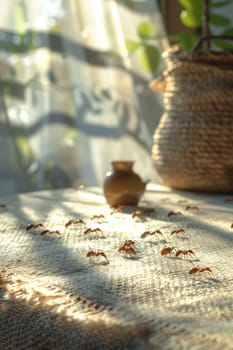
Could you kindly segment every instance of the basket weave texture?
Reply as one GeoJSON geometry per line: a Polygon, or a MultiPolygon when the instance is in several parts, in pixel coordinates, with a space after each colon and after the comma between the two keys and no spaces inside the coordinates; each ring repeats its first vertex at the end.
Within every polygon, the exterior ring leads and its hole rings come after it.
{"type": "Polygon", "coordinates": [[[191,55],[183,54],[174,49],[169,49],[164,55],[166,66],[162,83],[157,80],[152,81],[150,85],[153,90],[163,90],[164,112],[154,134],[152,152],[152,159],[163,183],[172,188],[188,190],[207,191],[218,191],[229,192],[233,191],[233,54],[224,52],[212,53],[198,53],[191,55]]]}

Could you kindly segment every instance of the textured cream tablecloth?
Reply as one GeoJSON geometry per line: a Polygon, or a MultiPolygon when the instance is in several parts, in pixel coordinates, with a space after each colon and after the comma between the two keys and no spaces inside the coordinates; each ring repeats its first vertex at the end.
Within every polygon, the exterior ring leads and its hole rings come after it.
{"type": "Polygon", "coordinates": [[[122,212],[115,212],[105,203],[101,189],[93,188],[78,190],[71,189],[47,192],[37,192],[0,198],[0,346],[0,350],[43,349],[102,349],[233,349],[233,198],[229,195],[210,195],[171,191],[165,188],[150,185],[140,204],[141,207],[153,208],[155,212],[146,212],[140,217],[132,215],[135,207],[125,207],[122,212]],[[135,241],[136,256],[120,254],[118,250],[122,242],[129,239],[135,241]],[[108,261],[103,257],[87,259],[87,253],[91,250],[96,252],[102,251],[106,254],[108,261]],[[205,272],[190,275],[189,271],[194,267],[209,267],[213,273],[205,272]],[[176,257],[177,250],[190,250],[196,254],[176,257]],[[165,247],[175,247],[170,255],[162,256],[160,251],[165,247]],[[144,232],[160,230],[162,234],[149,235],[145,238],[140,238],[144,232]],[[82,219],[83,223],[64,226],[71,219],[82,219]],[[27,229],[31,223],[45,225],[36,229],[27,229]],[[40,234],[45,229],[60,232],[40,234]],[[172,231],[181,229],[185,231],[171,235],[172,231]]]}

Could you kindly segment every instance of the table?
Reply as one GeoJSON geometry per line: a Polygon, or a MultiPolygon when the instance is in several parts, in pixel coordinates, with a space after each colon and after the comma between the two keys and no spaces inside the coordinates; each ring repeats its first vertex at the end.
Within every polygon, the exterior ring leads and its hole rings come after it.
{"type": "Polygon", "coordinates": [[[35,192],[0,198],[0,349],[6,350],[37,349],[164,349],[233,349],[233,196],[221,194],[201,194],[171,190],[162,186],[150,184],[137,208],[131,206],[115,209],[106,204],[101,188],[85,188],[35,192]]]}

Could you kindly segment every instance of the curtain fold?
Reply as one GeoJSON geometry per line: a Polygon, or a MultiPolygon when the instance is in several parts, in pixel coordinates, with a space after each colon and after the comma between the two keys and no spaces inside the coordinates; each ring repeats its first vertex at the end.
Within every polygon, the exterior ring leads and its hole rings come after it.
{"type": "MultiPolygon", "coordinates": [[[[155,35],[160,36],[164,34],[163,25],[157,2],[153,0],[138,1],[132,0],[33,0],[5,0],[0,15],[1,26],[0,33],[0,87],[1,91],[0,108],[0,162],[0,194],[83,185],[101,185],[112,160],[120,159],[135,160],[135,169],[146,179],[156,180],[156,174],[151,161],[151,149],[153,133],[162,112],[162,98],[148,88],[148,83],[154,76],[144,70],[140,62],[140,53],[127,51],[126,39],[138,41],[137,29],[139,24],[146,21],[153,24],[155,35]]],[[[156,42],[161,53],[168,44],[165,39],[156,42]]]]}

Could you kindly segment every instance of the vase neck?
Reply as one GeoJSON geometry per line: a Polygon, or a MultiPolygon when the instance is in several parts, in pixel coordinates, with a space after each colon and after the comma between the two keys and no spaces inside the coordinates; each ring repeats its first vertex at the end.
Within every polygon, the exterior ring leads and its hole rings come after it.
{"type": "Polygon", "coordinates": [[[134,161],[112,161],[112,166],[115,171],[132,171],[133,169],[134,161]]]}

